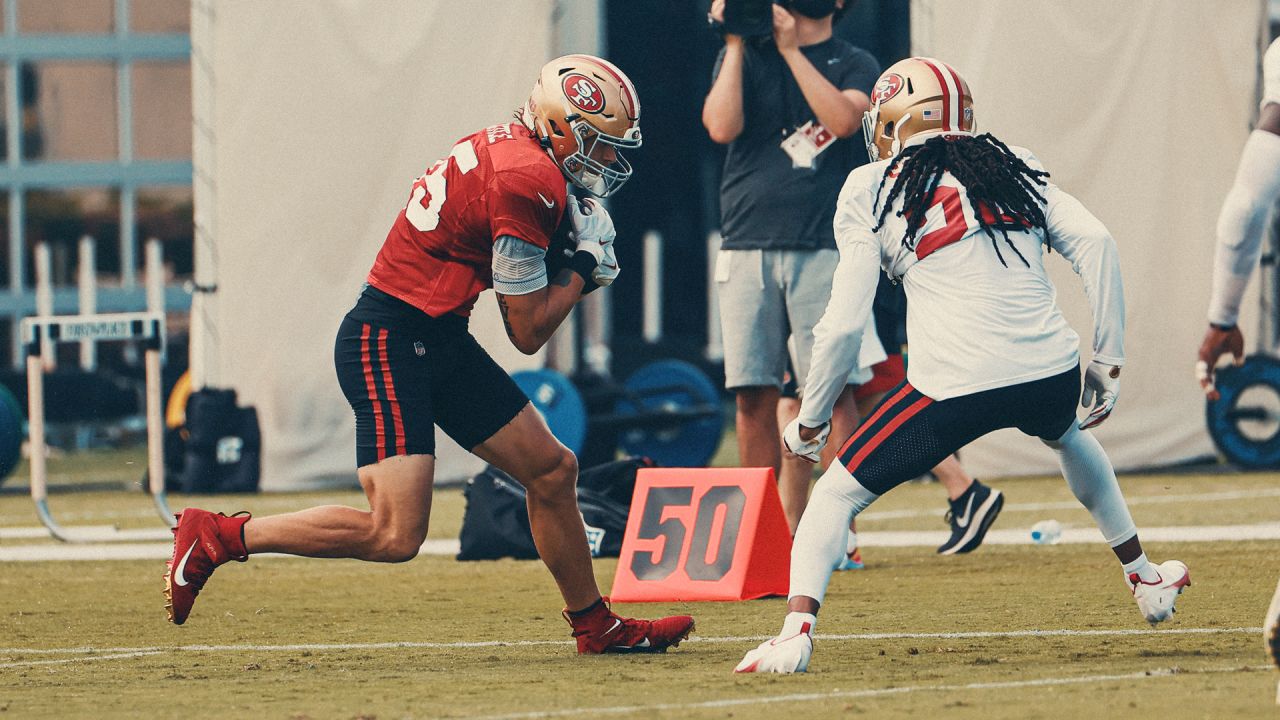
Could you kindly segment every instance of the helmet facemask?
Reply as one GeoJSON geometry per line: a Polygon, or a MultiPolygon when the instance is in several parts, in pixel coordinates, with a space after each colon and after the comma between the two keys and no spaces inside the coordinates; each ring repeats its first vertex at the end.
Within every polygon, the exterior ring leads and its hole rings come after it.
{"type": "Polygon", "coordinates": [[[569,182],[600,198],[607,197],[617,191],[631,176],[632,168],[620,151],[637,148],[642,144],[639,126],[640,107],[634,87],[621,70],[604,59],[587,55],[568,55],[548,62],[542,70],[522,114],[523,123],[536,133],[543,146],[569,182]]]}
{"type": "Polygon", "coordinates": [[[560,163],[563,172],[575,185],[600,198],[608,197],[619,189],[632,175],[632,167],[622,154],[621,150],[638,148],[641,144],[639,127],[633,127],[627,131],[627,137],[616,137],[603,133],[581,118],[570,116],[571,133],[577,144],[577,150],[568,156],[560,163]]]}

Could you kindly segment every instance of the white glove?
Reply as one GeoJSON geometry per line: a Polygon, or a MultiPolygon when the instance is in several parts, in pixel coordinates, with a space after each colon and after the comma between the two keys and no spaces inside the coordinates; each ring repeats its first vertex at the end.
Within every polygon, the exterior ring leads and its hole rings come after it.
{"type": "Polygon", "coordinates": [[[1094,408],[1078,426],[1082,430],[1098,426],[1107,419],[1116,404],[1120,387],[1120,367],[1099,362],[1095,360],[1089,364],[1084,377],[1081,404],[1084,408],[1094,408]]]}
{"type": "Polygon", "coordinates": [[[598,286],[604,287],[609,285],[618,277],[620,270],[614,251],[613,242],[611,238],[604,246],[604,253],[592,273],[592,278],[598,286]]]}
{"type": "Polygon", "coordinates": [[[576,243],[576,251],[588,251],[599,262],[604,259],[606,246],[611,245],[616,235],[613,222],[604,206],[593,198],[587,198],[580,201],[570,193],[567,201],[572,228],[570,236],[576,243]]]}
{"type": "Polygon", "coordinates": [[[831,430],[830,422],[824,423],[817,436],[807,442],[800,438],[800,422],[798,418],[792,420],[783,431],[783,442],[789,452],[810,462],[815,463],[820,462],[820,454],[826,443],[831,430]]]}

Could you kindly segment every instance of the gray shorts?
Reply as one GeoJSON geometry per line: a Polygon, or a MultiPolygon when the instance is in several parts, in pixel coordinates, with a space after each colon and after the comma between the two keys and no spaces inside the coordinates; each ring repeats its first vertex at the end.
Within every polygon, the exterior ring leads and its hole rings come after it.
{"type": "MultiPolygon", "coordinates": [[[[836,249],[806,250],[721,250],[716,260],[715,277],[717,287],[725,362],[726,389],[755,386],[782,387],[788,358],[788,338],[792,340],[790,354],[798,385],[803,387],[810,366],[814,327],[823,314],[831,294],[832,282],[839,255],[836,249]]],[[[854,369],[848,384],[860,384],[869,380],[872,374],[869,369],[854,369]]]]}

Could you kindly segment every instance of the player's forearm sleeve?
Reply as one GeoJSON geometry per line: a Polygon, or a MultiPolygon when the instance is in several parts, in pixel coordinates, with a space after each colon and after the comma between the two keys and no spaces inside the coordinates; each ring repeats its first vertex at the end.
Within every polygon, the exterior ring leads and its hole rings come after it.
{"type": "Polygon", "coordinates": [[[1051,184],[1046,191],[1047,206],[1046,214],[1051,246],[1066,258],[1081,279],[1094,316],[1094,359],[1100,362],[1118,366],[1124,365],[1125,306],[1120,265],[1116,243],[1105,226],[1074,197],[1051,184]]]}
{"type": "Polygon", "coordinates": [[[1232,326],[1237,322],[1241,300],[1253,270],[1260,256],[1269,212],[1280,193],[1280,136],[1261,130],[1255,130],[1246,142],[1233,185],[1224,201],[1218,220],[1212,292],[1208,315],[1209,322],[1232,326]]]}
{"type": "Polygon", "coordinates": [[[868,325],[879,272],[878,253],[875,247],[864,242],[843,246],[832,284],[832,292],[825,312],[815,327],[811,366],[804,387],[799,418],[802,426],[817,427],[829,421],[835,401],[847,382],[849,373],[858,360],[862,337],[868,325]]]}

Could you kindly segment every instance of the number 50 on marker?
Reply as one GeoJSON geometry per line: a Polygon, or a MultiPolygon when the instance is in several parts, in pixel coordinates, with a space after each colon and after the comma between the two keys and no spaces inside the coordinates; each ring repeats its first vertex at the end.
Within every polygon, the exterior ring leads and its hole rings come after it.
{"type": "Polygon", "coordinates": [[[640,469],[611,595],[614,601],[660,601],[735,600],[787,594],[791,540],[776,490],[772,469],[640,469]]]}

